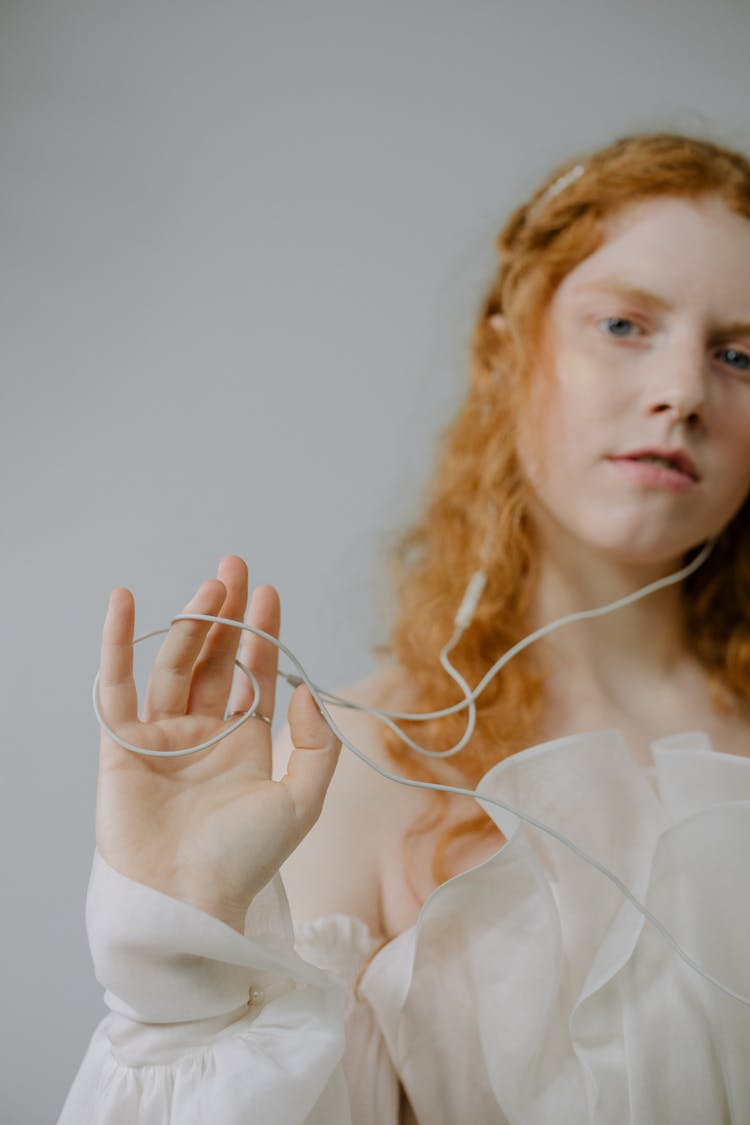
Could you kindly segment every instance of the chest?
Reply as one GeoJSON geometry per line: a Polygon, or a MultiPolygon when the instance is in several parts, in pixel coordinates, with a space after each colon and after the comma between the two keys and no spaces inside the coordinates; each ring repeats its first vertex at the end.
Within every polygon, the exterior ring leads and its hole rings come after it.
{"type": "MultiPolygon", "coordinates": [[[[722,715],[706,705],[681,706],[679,721],[675,722],[675,712],[671,709],[647,715],[625,714],[614,708],[593,704],[571,711],[545,715],[536,741],[540,743],[583,731],[613,728],[620,730],[638,763],[648,768],[652,762],[650,744],[660,738],[682,731],[705,731],[717,752],[750,757],[750,715],[745,711],[722,715]]],[[[385,933],[392,938],[415,924],[424,901],[437,885],[432,869],[435,850],[445,837],[446,829],[455,828],[475,812],[468,798],[450,798],[443,818],[433,828],[414,837],[407,843],[407,833],[425,809],[425,794],[414,791],[413,819],[408,817],[399,825],[382,851],[381,886],[381,910],[385,933]]],[[[490,858],[502,845],[504,838],[498,829],[494,828],[485,835],[456,836],[449,853],[451,876],[466,871],[490,858]]]]}

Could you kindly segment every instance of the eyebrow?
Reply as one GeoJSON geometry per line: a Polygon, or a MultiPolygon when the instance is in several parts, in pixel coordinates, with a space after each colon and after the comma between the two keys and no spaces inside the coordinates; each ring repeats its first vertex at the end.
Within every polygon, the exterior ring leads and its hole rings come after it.
{"type": "Polygon", "coordinates": [[[631,285],[616,278],[604,278],[581,287],[576,291],[581,294],[592,292],[608,292],[628,298],[645,302],[664,311],[670,311],[674,310],[674,305],[666,299],[641,288],[631,285]]]}
{"type": "MultiPolygon", "coordinates": [[[[642,288],[629,284],[617,278],[604,278],[581,287],[576,291],[579,295],[594,292],[609,292],[625,298],[647,304],[661,311],[667,312],[674,311],[675,306],[667,299],[642,288]]],[[[734,321],[721,326],[718,331],[723,336],[750,335],[750,322],[734,321]]]]}

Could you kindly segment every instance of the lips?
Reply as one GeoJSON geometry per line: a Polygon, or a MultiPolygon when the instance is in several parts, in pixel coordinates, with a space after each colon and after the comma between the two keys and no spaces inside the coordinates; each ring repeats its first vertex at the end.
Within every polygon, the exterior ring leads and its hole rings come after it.
{"type": "Polygon", "coordinates": [[[641,461],[647,463],[661,464],[665,467],[682,473],[694,481],[699,481],[701,478],[696,465],[692,459],[684,450],[661,447],[651,447],[630,452],[609,459],[619,461],[641,461]]]}

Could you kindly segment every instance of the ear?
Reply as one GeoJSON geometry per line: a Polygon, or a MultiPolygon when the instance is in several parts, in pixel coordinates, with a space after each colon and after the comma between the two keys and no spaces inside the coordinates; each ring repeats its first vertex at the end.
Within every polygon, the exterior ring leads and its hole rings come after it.
{"type": "Polygon", "coordinates": [[[490,316],[489,319],[489,324],[498,335],[502,335],[505,331],[506,325],[505,317],[501,314],[497,313],[490,316]]]}

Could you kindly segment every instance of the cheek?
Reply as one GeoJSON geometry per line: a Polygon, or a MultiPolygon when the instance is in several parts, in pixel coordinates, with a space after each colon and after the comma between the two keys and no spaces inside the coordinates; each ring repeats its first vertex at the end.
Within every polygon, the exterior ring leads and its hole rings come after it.
{"type": "Polygon", "coordinates": [[[544,385],[538,384],[519,420],[518,451],[522,466],[529,480],[538,488],[545,486],[554,490],[556,482],[562,483],[596,444],[602,429],[602,408],[588,388],[550,380],[544,385]]]}
{"type": "Polygon", "coordinates": [[[549,404],[543,404],[540,395],[535,394],[518,417],[517,450],[520,464],[524,474],[537,491],[543,486],[549,458],[555,454],[550,448],[552,437],[549,404]]]}
{"type": "MultiPolygon", "coordinates": [[[[735,488],[732,490],[735,502],[734,503],[735,514],[742,506],[750,495],[750,456],[749,452],[750,444],[750,436],[747,437],[742,453],[742,469],[734,474],[735,488]]],[[[731,465],[726,475],[729,477],[731,472],[731,465]]]]}
{"type": "Polygon", "coordinates": [[[738,407],[735,402],[733,409],[723,409],[717,413],[714,424],[713,441],[718,452],[715,463],[716,467],[714,471],[728,484],[733,481],[736,488],[745,495],[750,487],[750,388],[748,388],[747,403],[743,403],[738,407]]]}

